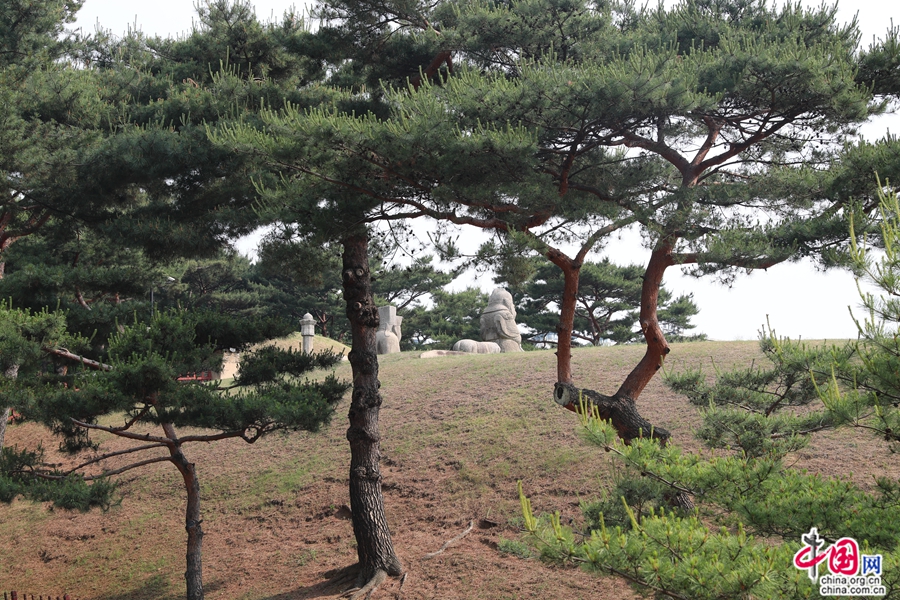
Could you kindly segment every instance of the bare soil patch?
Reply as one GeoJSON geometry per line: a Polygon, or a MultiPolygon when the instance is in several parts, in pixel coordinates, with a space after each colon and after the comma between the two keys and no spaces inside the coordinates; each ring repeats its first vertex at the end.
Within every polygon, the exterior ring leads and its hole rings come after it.
{"type": "MultiPolygon", "coordinates": [[[[515,483],[520,479],[537,512],[560,511],[564,520],[580,520],[579,501],[600,495],[611,480],[610,455],[579,440],[576,418],[551,401],[556,359],[551,350],[516,354],[452,356],[423,360],[411,352],[382,357],[380,377],[385,400],[381,413],[385,502],[396,549],[408,573],[406,581],[388,580],[372,597],[378,599],[598,599],[635,599],[624,580],[550,566],[498,552],[500,540],[519,538],[521,518],[515,483]],[[426,558],[475,521],[472,531],[432,558],[426,558]]],[[[355,544],[347,510],[349,449],[345,440],[347,399],[328,428],[317,434],[274,436],[251,445],[233,440],[186,448],[187,457],[198,465],[204,511],[204,578],[208,599],[332,599],[337,593],[326,584],[328,571],[355,563],[355,544]]],[[[173,599],[183,597],[185,537],[183,522],[184,494],[177,470],[163,462],[121,479],[121,503],[107,512],[74,513],[18,500],[0,507],[0,524],[4,545],[0,553],[0,588],[101,600],[173,599]]],[[[796,466],[829,475],[839,474],[869,486],[874,475],[900,476],[900,465],[890,463],[885,447],[862,432],[842,431],[819,436],[798,458],[796,466]]],[[[644,352],[637,347],[576,349],[572,363],[578,385],[610,394],[644,352]]],[[[638,402],[647,420],[670,429],[676,442],[692,452],[701,450],[690,430],[700,422],[695,408],[655,379],[638,402]]],[[[755,342],[706,342],[674,346],[666,368],[680,369],[695,364],[726,369],[761,359],[755,342]]],[[[53,451],[57,443],[35,424],[12,425],[7,434],[8,443],[31,448],[42,442],[51,461],[68,462],[53,451]]],[[[106,439],[103,449],[114,450],[119,440],[106,439]]],[[[349,365],[342,364],[337,373],[349,378],[349,365]]]]}

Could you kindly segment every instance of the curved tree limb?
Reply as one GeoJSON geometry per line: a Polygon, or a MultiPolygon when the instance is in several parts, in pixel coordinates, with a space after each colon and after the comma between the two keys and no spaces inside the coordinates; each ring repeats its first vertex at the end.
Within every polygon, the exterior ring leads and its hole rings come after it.
{"type": "Polygon", "coordinates": [[[64,348],[43,347],[42,350],[47,353],[56,356],[79,362],[85,366],[92,368],[96,370],[111,371],[113,367],[111,365],[102,363],[98,361],[92,360],[70,352],[64,348]]]}
{"type": "Polygon", "coordinates": [[[88,429],[103,431],[122,437],[142,441],[159,443],[168,446],[174,441],[164,437],[153,436],[148,434],[138,434],[127,431],[119,430],[115,428],[95,424],[87,423],[73,418],[69,419],[76,425],[88,429]]]}
{"type": "MultiPolygon", "coordinates": [[[[161,456],[133,463],[120,468],[107,471],[94,475],[84,476],[84,481],[90,481],[115,475],[150,464],[162,462],[172,462],[171,456],[161,456]]],[[[35,473],[36,476],[42,479],[57,480],[65,479],[71,472],[64,475],[53,475],[41,473],[35,473]]]]}
{"type": "Polygon", "coordinates": [[[77,466],[70,469],[66,474],[70,474],[85,467],[95,464],[104,460],[118,456],[124,455],[150,449],[166,447],[166,444],[158,442],[157,443],[149,444],[143,446],[139,446],[124,450],[112,452],[93,458],[77,466]]]}

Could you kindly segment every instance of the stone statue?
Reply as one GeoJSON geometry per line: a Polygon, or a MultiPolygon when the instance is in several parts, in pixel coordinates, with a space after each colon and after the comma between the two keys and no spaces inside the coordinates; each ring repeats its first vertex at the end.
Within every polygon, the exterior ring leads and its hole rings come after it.
{"type": "Polygon", "coordinates": [[[491,294],[488,305],[483,312],[480,319],[481,333],[482,340],[486,342],[496,342],[500,347],[502,352],[521,352],[521,335],[515,322],[516,313],[511,294],[502,288],[497,288],[491,294]]]}
{"type": "Polygon", "coordinates": [[[482,342],[469,339],[463,339],[456,342],[452,347],[452,351],[481,354],[486,354],[501,353],[501,348],[496,342],[482,342]]]}
{"type": "Polygon", "coordinates": [[[379,307],[379,326],[376,332],[376,345],[378,354],[400,353],[401,326],[402,317],[396,315],[396,307],[390,305],[388,306],[379,307]]]}

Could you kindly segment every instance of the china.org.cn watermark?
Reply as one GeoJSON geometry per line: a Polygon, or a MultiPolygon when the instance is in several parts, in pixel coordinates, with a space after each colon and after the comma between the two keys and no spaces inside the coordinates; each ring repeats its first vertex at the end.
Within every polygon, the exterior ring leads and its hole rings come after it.
{"type": "Polygon", "coordinates": [[[841,538],[831,545],[825,546],[825,540],[820,537],[816,527],[812,527],[808,533],[801,536],[802,548],[794,555],[793,564],[796,568],[806,571],[813,584],[818,584],[820,596],[882,596],[886,594],[886,588],[882,584],[882,555],[878,554],[872,555],[860,554],[858,542],[852,538],[841,538]],[[829,573],[820,575],[818,566],[826,562],[829,573]]]}

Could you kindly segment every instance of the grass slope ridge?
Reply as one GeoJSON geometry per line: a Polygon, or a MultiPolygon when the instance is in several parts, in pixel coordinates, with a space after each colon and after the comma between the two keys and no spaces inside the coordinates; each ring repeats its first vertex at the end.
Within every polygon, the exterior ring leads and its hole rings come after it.
{"type": "MultiPolygon", "coordinates": [[[[331,350],[337,353],[341,353],[345,356],[349,354],[350,347],[338,341],[319,335],[315,335],[313,341],[313,351],[331,350]]],[[[279,348],[286,349],[302,350],[302,336],[298,331],[286,337],[277,339],[262,345],[267,345],[272,343],[279,348]]]]}

